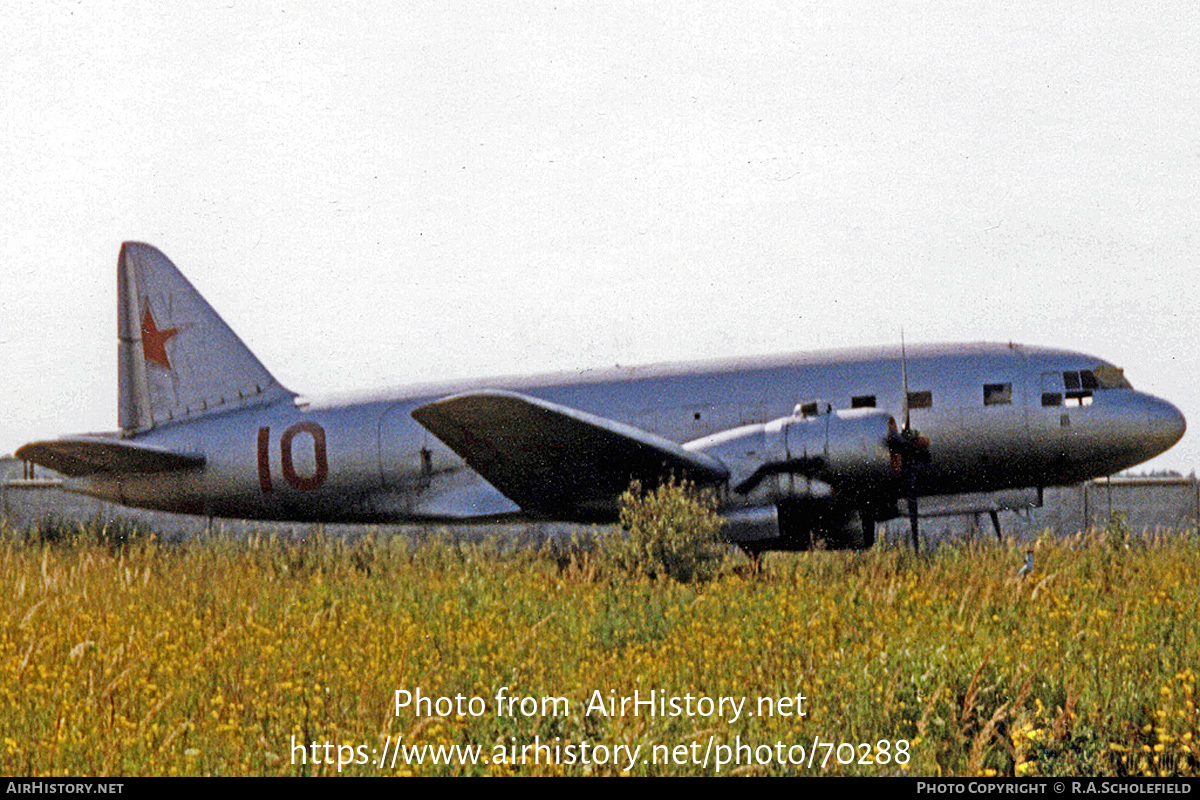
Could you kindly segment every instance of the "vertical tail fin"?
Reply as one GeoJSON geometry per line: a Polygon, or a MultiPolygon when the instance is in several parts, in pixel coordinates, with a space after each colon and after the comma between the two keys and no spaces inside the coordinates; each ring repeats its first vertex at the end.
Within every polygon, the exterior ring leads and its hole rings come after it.
{"type": "Polygon", "coordinates": [[[118,267],[118,307],[119,423],[124,434],[131,435],[171,422],[243,406],[264,404],[293,394],[281,386],[165,255],[150,245],[128,241],[122,245],[118,267]]]}

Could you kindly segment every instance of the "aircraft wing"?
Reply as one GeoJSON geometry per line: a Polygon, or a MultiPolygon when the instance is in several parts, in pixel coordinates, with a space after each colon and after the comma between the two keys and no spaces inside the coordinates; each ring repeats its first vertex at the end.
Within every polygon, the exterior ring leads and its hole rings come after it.
{"type": "Polygon", "coordinates": [[[725,467],[709,455],[687,451],[672,441],[628,425],[532,397],[506,391],[480,391],[456,395],[416,408],[411,415],[466,461],[468,465],[527,512],[581,520],[609,518],[616,512],[616,500],[635,478],[648,488],[658,485],[668,474],[703,485],[719,482],[729,477],[725,467]]]}
{"type": "Polygon", "coordinates": [[[100,474],[155,473],[187,470],[201,467],[206,462],[202,456],[185,454],[119,439],[85,436],[73,436],[54,440],[30,443],[19,448],[15,454],[18,459],[32,462],[70,477],[100,474]]]}

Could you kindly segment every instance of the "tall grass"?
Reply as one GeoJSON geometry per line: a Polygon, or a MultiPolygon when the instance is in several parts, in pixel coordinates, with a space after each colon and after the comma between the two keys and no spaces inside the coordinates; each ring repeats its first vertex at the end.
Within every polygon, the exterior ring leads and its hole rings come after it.
{"type": "MultiPolygon", "coordinates": [[[[1033,574],[1017,577],[1024,549],[973,542],[917,556],[902,548],[767,556],[761,572],[726,568],[708,584],[692,585],[621,572],[601,549],[551,553],[440,541],[414,545],[383,535],[352,540],[228,536],[165,545],[146,532],[113,535],[97,525],[50,537],[4,531],[0,550],[0,773],[48,775],[337,774],[337,765],[293,764],[290,741],[365,744],[378,750],[401,733],[406,743],[519,744],[533,739],[645,745],[702,742],[790,743],[909,741],[912,760],[902,766],[827,763],[827,769],[743,764],[737,771],[758,773],[963,775],[1198,774],[1196,674],[1200,669],[1200,546],[1192,533],[1141,538],[1110,531],[1036,542],[1033,574]],[[594,690],[628,696],[635,690],[758,698],[806,695],[806,717],[743,717],[734,724],[710,718],[583,715],[581,707],[594,690]],[[394,691],[419,687],[428,695],[493,697],[502,685],[514,696],[566,696],[574,703],[570,717],[418,716],[395,712],[394,691]]],[[[342,774],[586,773],[582,766],[426,766],[420,769],[346,767],[342,774]]],[[[638,764],[635,773],[711,774],[712,766],[638,764]]]]}

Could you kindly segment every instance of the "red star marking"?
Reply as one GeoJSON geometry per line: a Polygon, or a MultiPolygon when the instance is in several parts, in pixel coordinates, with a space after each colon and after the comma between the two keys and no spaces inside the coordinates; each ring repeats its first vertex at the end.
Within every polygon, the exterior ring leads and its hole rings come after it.
{"type": "Polygon", "coordinates": [[[156,323],[151,314],[149,306],[147,306],[142,321],[141,332],[144,358],[168,370],[172,369],[166,352],[165,345],[167,341],[178,333],[178,328],[159,330],[156,323]]]}

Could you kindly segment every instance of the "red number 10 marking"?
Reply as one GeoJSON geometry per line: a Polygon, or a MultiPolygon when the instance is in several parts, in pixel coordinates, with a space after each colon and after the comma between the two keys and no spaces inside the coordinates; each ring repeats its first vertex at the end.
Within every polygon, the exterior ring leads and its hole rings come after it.
{"type": "MultiPolygon", "coordinates": [[[[281,466],[284,477],[291,486],[300,491],[306,491],[316,489],[324,483],[328,473],[328,467],[325,432],[319,424],[311,421],[304,421],[292,425],[285,430],[280,439],[281,466]],[[293,456],[294,440],[299,433],[307,433],[312,437],[315,472],[310,476],[301,476],[295,470],[293,456]]],[[[260,490],[265,494],[273,491],[269,454],[270,427],[262,427],[258,429],[257,444],[257,461],[260,490]]]]}

